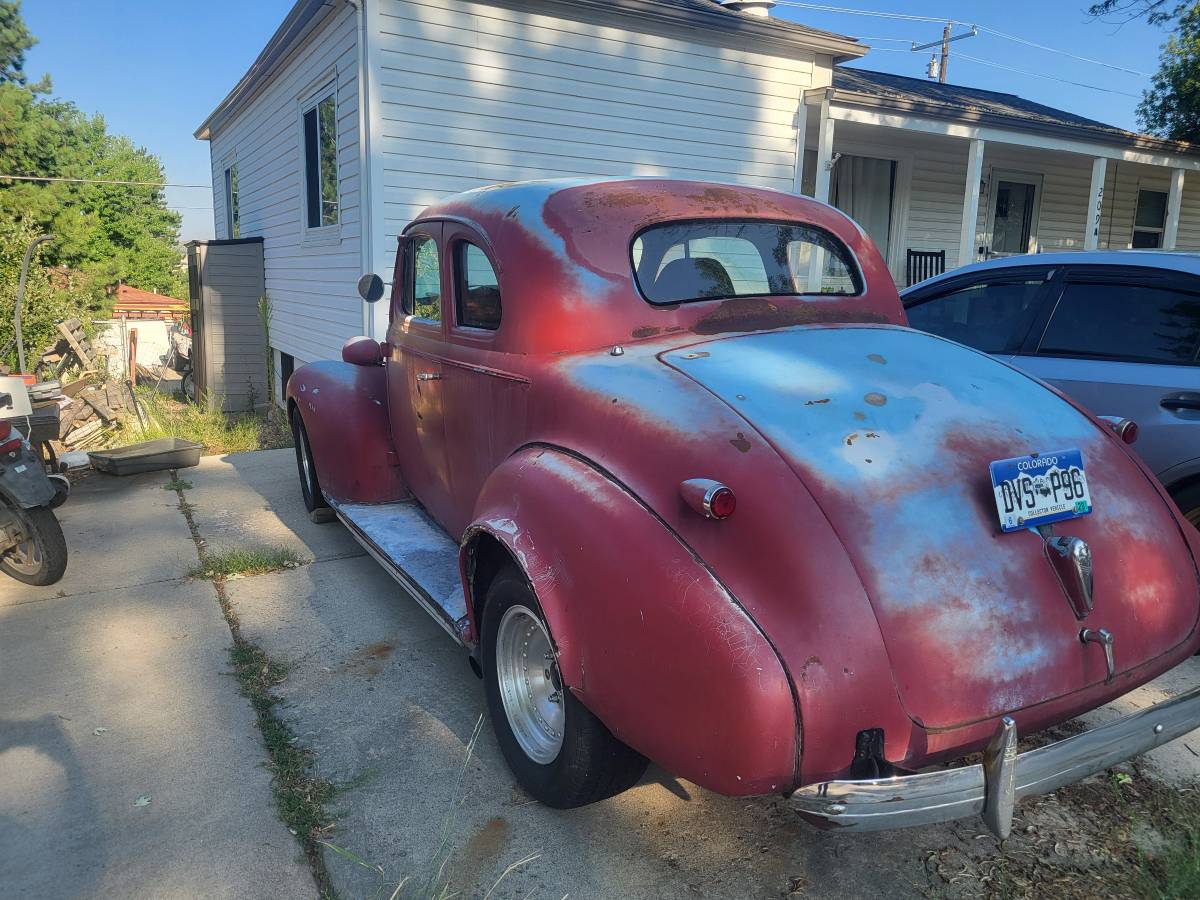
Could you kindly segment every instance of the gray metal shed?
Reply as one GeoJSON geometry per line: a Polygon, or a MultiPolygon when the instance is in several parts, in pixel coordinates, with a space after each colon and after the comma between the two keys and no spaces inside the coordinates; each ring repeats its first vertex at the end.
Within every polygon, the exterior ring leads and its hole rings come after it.
{"type": "Polygon", "coordinates": [[[227,411],[240,411],[268,406],[266,333],[259,311],[259,300],[265,295],[263,238],[256,237],[230,240],[192,241],[187,244],[190,301],[193,336],[192,360],[197,397],[205,398],[209,406],[227,411]]]}

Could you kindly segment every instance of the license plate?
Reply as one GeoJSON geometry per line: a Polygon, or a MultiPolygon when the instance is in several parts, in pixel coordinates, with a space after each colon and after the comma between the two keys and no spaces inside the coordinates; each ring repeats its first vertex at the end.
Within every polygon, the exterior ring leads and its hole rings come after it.
{"type": "Polygon", "coordinates": [[[1078,449],[1048,452],[995,461],[990,464],[990,472],[1002,531],[1010,532],[1082,516],[1092,511],[1082,455],[1078,449]]]}

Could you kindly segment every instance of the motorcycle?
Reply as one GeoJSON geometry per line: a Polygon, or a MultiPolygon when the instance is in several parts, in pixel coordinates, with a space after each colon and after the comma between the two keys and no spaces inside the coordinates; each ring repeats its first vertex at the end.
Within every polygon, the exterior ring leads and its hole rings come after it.
{"type": "MultiPolygon", "coordinates": [[[[26,438],[8,420],[0,419],[0,570],[17,580],[32,585],[43,586],[55,583],[61,579],[66,569],[68,553],[62,529],[53,511],[65,501],[69,492],[69,482],[62,475],[48,475],[26,438]]],[[[0,409],[12,404],[12,395],[0,393],[0,409]]]]}

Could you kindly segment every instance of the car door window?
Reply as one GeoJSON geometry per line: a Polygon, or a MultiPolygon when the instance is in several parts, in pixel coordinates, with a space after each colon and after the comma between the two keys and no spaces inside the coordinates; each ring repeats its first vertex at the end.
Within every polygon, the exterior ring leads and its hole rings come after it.
{"type": "Polygon", "coordinates": [[[912,327],[945,337],[988,353],[1014,353],[1018,351],[1027,329],[1038,294],[1048,278],[1049,272],[1039,272],[1025,275],[1001,277],[959,286],[946,292],[916,299],[906,310],[912,327]]]}
{"type": "Polygon", "coordinates": [[[459,244],[457,307],[457,323],[462,326],[492,330],[498,329],[501,321],[501,299],[498,278],[486,254],[477,245],[464,241],[459,244]]]}
{"type": "Polygon", "coordinates": [[[405,308],[406,313],[425,320],[437,323],[441,321],[441,281],[439,252],[437,243],[431,236],[418,234],[413,237],[407,257],[410,265],[407,280],[410,287],[405,308]]]}
{"type": "Polygon", "coordinates": [[[1200,352],[1200,291],[1194,293],[1168,284],[1148,285],[1134,281],[1104,282],[1090,280],[1067,282],[1042,335],[1038,353],[1045,355],[1074,356],[1154,363],[1195,364],[1200,352]]]}

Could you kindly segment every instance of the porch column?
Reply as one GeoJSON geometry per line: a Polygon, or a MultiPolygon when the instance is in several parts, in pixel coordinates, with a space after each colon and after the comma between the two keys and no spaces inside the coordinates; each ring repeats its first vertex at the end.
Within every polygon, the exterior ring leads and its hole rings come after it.
{"type": "Polygon", "coordinates": [[[1086,251],[1096,250],[1098,245],[1101,221],[1107,158],[1098,157],[1093,159],[1089,197],[1088,215],[1083,248],[1086,251]]]}
{"type": "Polygon", "coordinates": [[[835,120],[830,117],[830,97],[831,91],[827,91],[821,103],[815,178],[814,198],[822,202],[828,203],[832,160],[833,156],[833,141],[835,120]]]}
{"type": "Polygon", "coordinates": [[[793,187],[793,193],[797,195],[802,194],[805,163],[805,149],[808,115],[808,106],[805,100],[805,91],[801,90],[799,104],[796,117],[796,142],[793,187]]]}
{"type": "Polygon", "coordinates": [[[1173,250],[1176,246],[1185,174],[1185,169],[1173,169],[1170,188],[1168,196],[1167,213],[1163,237],[1163,249],[1173,250]]]}
{"type": "Polygon", "coordinates": [[[985,142],[980,139],[972,139],[969,149],[958,257],[958,266],[967,265],[975,261],[975,251],[980,188],[985,142]]]}

